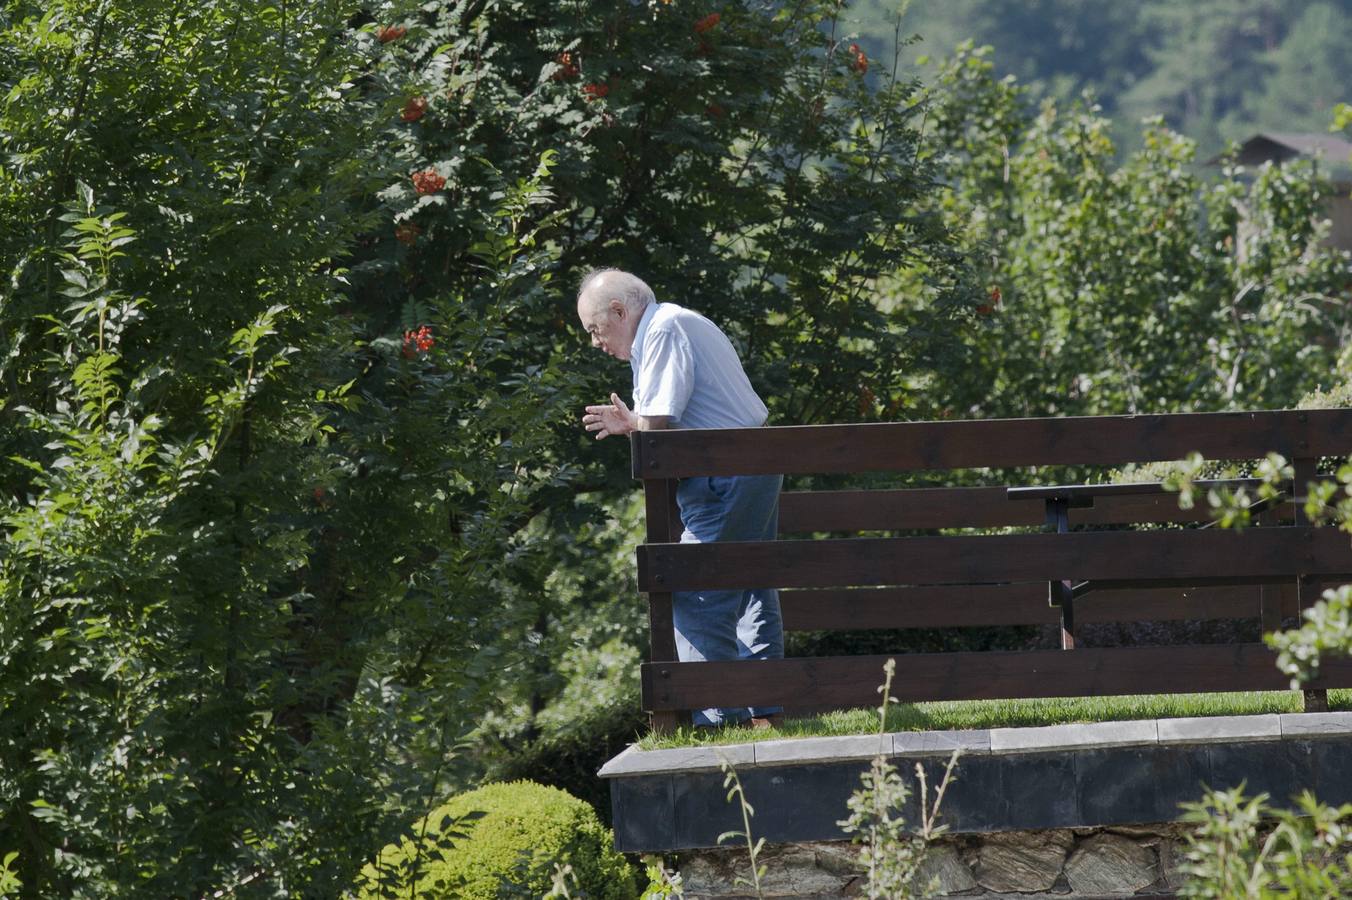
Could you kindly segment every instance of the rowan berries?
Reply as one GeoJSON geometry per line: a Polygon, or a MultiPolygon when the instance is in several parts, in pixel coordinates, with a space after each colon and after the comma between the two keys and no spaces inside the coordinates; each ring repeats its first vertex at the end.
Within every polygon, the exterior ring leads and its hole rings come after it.
{"type": "Polygon", "coordinates": [[[428,108],[428,102],[425,96],[417,96],[409,99],[403,108],[401,114],[401,119],[406,122],[414,122],[423,117],[428,108]]]}
{"type": "Polygon", "coordinates": [[[852,57],[848,64],[849,68],[853,71],[859,74],[863,74],[867,72],[869,66],[869,62],[867,56],[857,43],[851,43],[849,47],[849,52],[852,57]]]}
{"type": "Polygon", "coordinates": [[[576,77],[580,74],[580,69],[572,53],[565,51],[558,54],[555,60],[560,68],[550,77],[554,80],[570,80],[576,77]]]}
{"type": "Polygon", "coordinates": [[[431,194],[443,189],[447,180],[433,169],[429,168],[412,174],[411,179],[417,193],[421,195],[431,194]]]}
{"type": "Polygon", "coordinates": [[[415,330],[406,330],[403,337],[402,354],[407,358],[411,358],[420,352],[427,352],[433,347],[435,342],[429,326],[424,325],[415,330]]]}
{"type": "Polygon", "coordinates": [[[693,27],[696,34],[703,34],[709,31],[718,25],[721,20],[721,15],[716,12],[708,15],[696,22],[693,27]]]}

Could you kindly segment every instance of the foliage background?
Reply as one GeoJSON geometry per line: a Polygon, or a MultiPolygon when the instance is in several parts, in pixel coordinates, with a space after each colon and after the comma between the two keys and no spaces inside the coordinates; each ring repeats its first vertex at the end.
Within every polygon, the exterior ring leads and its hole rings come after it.
{"type": "Polygon", "coordinates": [[[1318,244],[1319,183],[1297,168],[1198,177],[1192,142],[1153,125],[1135,155],[1121,155],[1101,109],[1036,101],[1066,93],[1002,79],[988,52],[966,48],[945,65],[912,69],[894,23],[887,54],[835,2],[482,2],[258,4],[7,0],[0,8],[0,485],[0,849],[32,896],[332,895],[447,794],[491,777],[530,776],[571,788],[609,811],[592,772],[640,727],[635,676],[647,625],[631,576],[637,519],[622,442],[590,443],[575,423],[579,406],[624,385],[628,371],[592,358],[573,322],[572,285],[592,265],[623,265],[726,327],[779,423],[1281,405],[1338,377],[1349,261],[1318,244]]]}
{"type": "MultiPolygon", "coordinates": [[[[1013,75],[1037,97],[1065,102],[1089,91],[1112,121],[1110,131],[1117,145],[1130,152],[1144,144],[1138,125],[1144,118],[1163,116],[1167,125],[1197,142],[1202,161],[1220,153],[1228,141],[1243,141],[1257,131],[1324,132],[1337,103],[1344,101],[1352,65],[1344,50],[1352,36],[1352,4],[1346,0],[1202,0],[1184,5],[1157,0],[1115,5],[1089,0],[1037,0],[1025,3],[994,3],[983,0],[915,0],[905,5],[904,34],[917,33],[925,39],[908,51],[906,59],[943,60],[963,40],[994,47],[993,63],[999,76],[1013,75]]],[[[892,45],[898,0],[859,0],[845,17],[872,53],[886,53],[892,45]]]]}
{"type": "Polygon", "coordinates": [[[576,409],[615,385],[572,328],[570,287],[591,264],[630,265],[730,326],[786,422],[846,416],[864,380],[885,388],[965,317],[961,261],[940,217],[917,202],[935,176],[919,153],[915,82],[874,85],[831,36],[834,5],[744,6],[485,3],[262,5],[72,2],[3,6],[3,291],[0,302],[5,547],[0,563],[1,846],[15,848],[25,890],[69,896],[337,893],[364,861],[449,790],[547,751],[603,729],[627,737],[637,725],[631,676],[643,643],[627,560],[632,515],[611,521],[605,506],[626,486],[623,446],[593,448],[575,425],[576,409]],[[864,289],[881,272],[924,261],[925,295],[906,309],[880,307],[864,289]]]}

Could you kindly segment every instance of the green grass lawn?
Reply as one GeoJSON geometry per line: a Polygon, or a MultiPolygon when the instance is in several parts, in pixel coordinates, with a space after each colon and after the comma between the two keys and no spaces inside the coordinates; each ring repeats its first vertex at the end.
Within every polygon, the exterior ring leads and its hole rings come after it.
{"type": "MultiPolygon", "coordinates": [[[[888,711],[886,730],[890,732],[1011,727],[1160,718],[1302,712],[1301,694],[1296,691],[1275,691],[1106,697],[937,702],[893,705],[888,711]]],[[[712,730],[684,728],[666,736],[647,735],[637,743],[644,750],[710,745],[722,745],[778,738],[813,737],[867,734],[878,731],[878,710],[844,710],[811,717],[788,720],[772,731],[731,728],[712,730]]],[[[1329,691],[1330,710],[1352,709],[1352,690],[1329,691]]]]}

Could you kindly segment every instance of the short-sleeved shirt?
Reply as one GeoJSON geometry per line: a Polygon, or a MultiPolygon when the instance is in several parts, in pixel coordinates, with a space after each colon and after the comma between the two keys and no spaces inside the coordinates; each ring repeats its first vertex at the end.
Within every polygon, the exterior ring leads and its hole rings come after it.
{"type": "Polygon", "coordinates": [[[673,303],[651,303],[643,313],[633,343],[630,360],[633,373],[633,410],[642,417],[670,416],[672,427],[693,429],[708,428],[756,427],[766,423],[768,409],[753,389],[730,340],[715,324],[702,315],[673,303]]]}

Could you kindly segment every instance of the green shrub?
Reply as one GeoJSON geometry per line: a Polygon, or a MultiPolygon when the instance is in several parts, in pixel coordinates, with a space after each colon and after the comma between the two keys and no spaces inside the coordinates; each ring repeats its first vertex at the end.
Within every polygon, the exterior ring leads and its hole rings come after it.
{"type": "Polygon", "coordinates": [[[23,884],[12,867],[19,854],[15,852],[9,852],[0,863],[0,898],[9,897],[18,893],[23,884]]]}
{"type": "Polygon", "coordinates": [[[1294,808],[1272,807],[1267,793],[1248,798],[1242,785],[1229,790],[1211,790],[1197,803],[1186,803],[1183,820],[1192,825],[1180,870],[1188,878],[1179,893],[1182,897],[1210,898],[1348,897],[1352,884],[1352,804],[1336,807],[1324,806],[1307,790],[1294,800],[1294,808]]]}
{"type": "Polygon", "coordinates": [[[611,832],[601,824],[591,806],[561,790],[526,781],[487,785],[456,797],[415,824],[412,832],[417,842],[406,837],[382,850],[377,864],[364,867],[358,891],[359,898],[408,897],[411,886],[417,898],[496,898],[506,896],[542,897],[549,892],[556,866],[570,864],[577,883],[572,896],[619,900],[636,896],[632,873],[623,857],[613,849],[611,832]]]}

